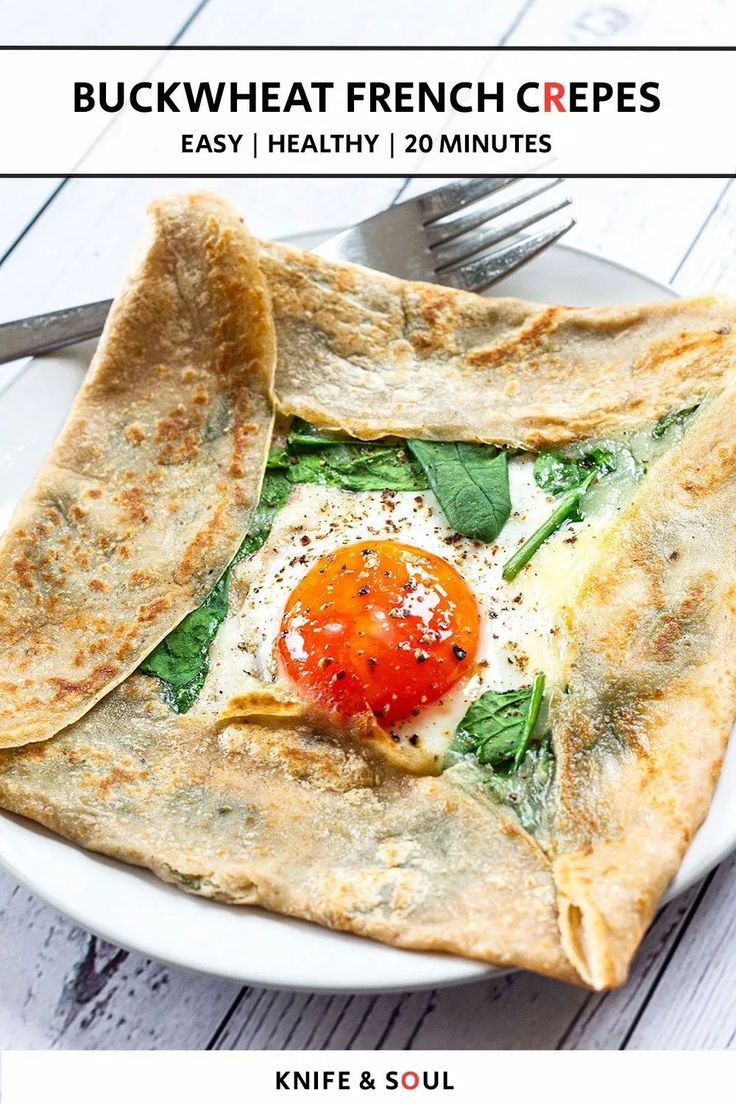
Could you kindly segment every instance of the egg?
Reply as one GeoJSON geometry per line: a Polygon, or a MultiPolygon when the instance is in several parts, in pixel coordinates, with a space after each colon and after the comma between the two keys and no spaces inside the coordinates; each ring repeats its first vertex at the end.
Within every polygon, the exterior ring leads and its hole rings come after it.
{"type": "Polygon", "coordinates": [[[410,769],[439,769],[456,729],[470,705],[486,690],[507,690],[530,684],[536,671],[544,671],[548,689],[558,682],[562,659],[558,626],[560,611],[595,550],[596,539],[610,519],[611,509],[598,507],[587,521],[554,534],[512,583],[502,580],[502,565],[549,515],[555,500],[535,485],[532,458],[520,455],[509,460],[512,514],[496,541],[488,545],[462,537],[449,526],[432,492],[351,492],[309,483],[293,486],[264,546],[236,568],[231,587],[230,613],[211,650],[210,672],[197,708],[220,712],[231,703],[272,688],[275,699],[321,705],[327,716],[344,717],[367,706],[386,733],[393,761],[410,769]]]}

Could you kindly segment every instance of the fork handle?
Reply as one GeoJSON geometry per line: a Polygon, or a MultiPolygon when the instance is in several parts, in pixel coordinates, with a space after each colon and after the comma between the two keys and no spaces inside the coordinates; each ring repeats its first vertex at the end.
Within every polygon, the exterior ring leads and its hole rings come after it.
{"type": "Polygon", "coordinates": [[[0,364],[26,357],[48,352],[98,336],[102,331],[112,300],[97,302],[63,309],[6,323],[0,325],[0,364]]]}

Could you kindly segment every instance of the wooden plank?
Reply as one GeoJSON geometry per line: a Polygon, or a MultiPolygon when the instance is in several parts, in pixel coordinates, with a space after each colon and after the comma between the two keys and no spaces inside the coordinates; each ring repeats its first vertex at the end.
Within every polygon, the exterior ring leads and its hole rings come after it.
{"type": "Polygon", "coordinates": [[[732,951],[736,940],[736,857],[722,865],[709,885],[683,939],[678,944],[658,984],[634,1021],[624,1043],[627,1049],[736,1049],[736,962],[732,951]]]}
{"type": "Polygon", "coordinates": [[[700,232],[674,274],[672,283],[681,294],[695,294],[712,289],[731,294],[736,293],[736,184],[732,180],[724,184],[720,198],[702,227],[700,232]]]}
{"type": "MultiPolygon", "coordinates": [[[[697,229],[710,217],[727,184],[722,180],[690,179],[662,179],[656,180],[630,178],[626,179],[569,180],[549,196],[542,196],[536,203],[540,208],[554,195],[568,193],[573,201],[571,210],[578,223],[565,237],[564,244],[602,255],[618,263],[635,269],[665,283],[670,281],[690,246],[697,229]],[[663,220],[663,211],[668,212],[668,218],[663,220]]],[[[418,194],[440,183],[436,180],[415,178],[407,184],[401,198],[418,194]]],[[[565,291],[561,287],[559,296],[564,299],[565,291]]]]}
{"type": "MultiPolygon", "coordinates": [[[[669,280],[691,242],[694,229],[705,221],[724,188],[724,181],[615,179],[569,180],[564,187],[572,199],[577,224],[566,237],[564,243],[604,255],[665,282],[669,280]],[[669,213],[668,223],[663,223],[663,210],[669,213]]],[[[713,28],[718,28],[719,41],[727,41],[727,26],[736,30],[736,9],[725,10],[722,0],[707,0],[688,12],[687,19],[676,19],[670,0],[620,0],[614,6],[604,0],[582,5],[579,0],[534,0],[508,39],[508,45],[617,46],[652,44],[694,44],[713,40],[713,28]]],[[[404,194],[410,196],[436,185],[439,181],[415,179],[408,184],[404,194]]],[[[553,160],[546,171],[554,172],[553,160]]]]}
{"type": "MultiPolygon", "coordinates": [[[[43,18],[39,17],[38,2],[30,3],[26,0],[5,0],[0,11],[0,27],[3,45],[50,45],[159,44],[171,42],[197,8],[199,0],[159,0],[155,5],[146,0],[129,0],[124,5],[115,0],[76,0],[72,3],[43,4],[43,18]]],[[[0,182],[0,260],[11,248],[27,226],[63,183],[62,179],[35,179],[19,180],[5,179],[0,182]]]]}
{"type": "Polygon", "coordinates": [[[246,989],[228,1022],[214,1041],[216,1049],[412,1049],[547,1049],[556,1047],[565,1028],[587,998],[583,991],[525,973],[514,973],[486,982],[425,992],[367,996],[324,996],[246,989]]]}
{"type": "Polygon", "coordinates": [[[72,2],[48,4],[40,0],[3,0],[0,22],[3,46],[38,45],[76,46],[99,45],[163,45],[169,42],[197,7],[197,0],[158,0],[154,5],[148,0],[127,0],[124,5],[115,0],[76,0],[72,2]]]}
{"type": "Polygon", "coordinates": [[[0,1048],[152,1048],[205,1047],[214,1027],[224,1015],[240,989],[238,985],[170,968],[104,943],[64,919],[5,875],[0,873],[0,975],[3,979],[0,1007],[0,1048]]]}
{"type": "MultiPolygon", "coordinates": [[[[397,1009],[387,1028],[382,1044],[387,1048],[431,1049],[501,1049],[518,1050],[554,1048],[557,1044],[561,1030],[575,1014],[586,996],[580,989],[523,972],[505,975],[491,981],[436,991],[427,999],[412,993],[397,1009]]],[[[355,1046],[372,1045],[358,1036],[355,1046]]]]}
{"type": "Polygon", "coordinates": [[[709,216],[723,190],[724,182],[720,180],[648,180],[642,179],[612,180],[570,180],[566,186],[573,198],[573,208],[577,223],[565,242],[591,251],[643,272],[663,282],[669,282],[690,245],[695,231],[709,216]]]}
{"type": "Polygon", "coordinates": [[[50,198],[63,183],[61,178],[53,180],[45,179],[0,179],[0,260],[9,251],[31,221],[50,198]]]}
{"type": "Polygon", "coordinates": [[[565,45],[582,47],[588,45],[710,45],[730,42],[736,29],[736,12],[732,6],[719,0],[704,0],[696,5],[677,5],[668,0],[616,0],[615,5],[606,0],[593,0],[589,4],[576,0],[536,0],[531,18],[522,21],[513,39],[514,45],[565,45]]]}
{"type": "Polygon", "coordinates": [[[470,45],[493,44],[502,41],[519,14],[528,4],[523,0],[499,0],[486,4],[473,0],[458,0],[451,6],[443,0],[421,0],[421,6],[410,3],[397,4],[392,0],[371,0],[370,5],[354,5],[341,0],[321,0],[317,3],[305,4],[298,0],[286,0],[278,5],[268,2],[244,5],[234,4],[232,0],[210,0],[207,9],[182,41],[203,46],[232,42],[253,45],[470,45]]]}
{"type": "Polygon", "coordinates": [[[617,1049],[623,1046],[632,1022],[657,985],[660,973],[670,952],[684,932],[697,903],[700,887],[695,887],[661,910],[645,939],[635,959],[628,982],[623,988],[608,994],[591,994],[587,999],[559,1042],[559,1049],[617,1049]]]}

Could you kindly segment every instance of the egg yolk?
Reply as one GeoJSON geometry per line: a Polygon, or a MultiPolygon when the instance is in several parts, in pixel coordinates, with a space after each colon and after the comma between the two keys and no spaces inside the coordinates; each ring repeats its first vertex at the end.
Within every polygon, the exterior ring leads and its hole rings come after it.
{"type": "Polygon", "coordinates": [[[364,541],[347,546],[320,558],[292,592],[287,603],[277,643],[278,656],[287,675],[325,709],[350,717],[371,711],[384,728],[419,712],[423,707],[439,699],[470,671],[478,648],[480,617],[475,597],[459,573],[444,559],[419,549],[392,541],[364,541]]]}

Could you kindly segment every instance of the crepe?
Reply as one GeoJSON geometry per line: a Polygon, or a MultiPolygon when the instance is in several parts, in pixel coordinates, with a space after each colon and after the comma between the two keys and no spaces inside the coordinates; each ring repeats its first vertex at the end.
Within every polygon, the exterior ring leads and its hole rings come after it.
{"type": "Polygon", "coordinates": [[[736,536],[736,388],[733,384],[698,417],[681,446],[657,464],[632,502],[605,535],[598,557],[569,613],[566,691],[553,702],[551,718],[557,758],[551,852],[564,950],[585,981],[599,989],[624,982],[628,964],[697,827],[705,818],[736,712],[736,590],[732,557],[736,536]]]}
{"type": "MultiPolygon", "coordinates": [[[[46,741],[0,753],[0,803],[91,849],[146,867],[187,891],[222,901],[255,905],[409,948],[447,951],[502,965],[521,966],[600,990],[621,983],[662,893],[705,815],[736,709],[736,609],[731,564],[736,512],[736,394],[732,378],[734,304],[713,298],[644,307],[584,311],[487,300],[318,261],[283,247],[262,246],[262,265],[273,299],[278,348],[275,394],[282,409],[363,436],[397,433],[531,445],[612,433],[711,395],[674,448],[653,467],[608,532],[563,615],[564,676],[549,705],[555,768],[542,812],[532,827],[487,787],[482,769],[465,759],[436,777],[410,775],[349,737],[254,689],[251,719],[201,701],[186,716],[173,713],[154,678],[128,672],[209,589],[241,541],[260,482],[272,417],[269,390],[273,350],[264,286],[252,243],[229,206],[211,197],[163,201],[156,209],[158,248],[148,252],[114,312],[91,376],[70,417],[76,426],[95,400],[95,420],[112,435],[137,386],[119,371],[128,348],[138,369],[136,418],[148,425],[162,414],[161,388],[140,391],[153,362],[167,381],[186,371],[172,342],[166,346],[179,374],[156,353],[183,301],[170,284],[140,342],[137,311],[161,285],[161,254],[180,278],[192,281],[209,310],[196,313],[198,369],[211,387],[245,394],[247,425],[241,472],[227,478],[233,429],[200,448],[193,480],[183,459],[172,468],[172,487],[192,499],[193,527],[207,526],[218,483],[228,527],[185,559],[163,509],[156,512],[156,582],[172,603],[109,677],[67,703],[34,705],[22,686],[6,708],[5,742],[46,741]],[[227,356],[205,355],[212,340],[227,356]]],[[[3,544],[6,625],[29,613],[6,579],[13,555],[32,552],[25,516],[43,508],[50,475],[78,437],[68,427],[3,544]]],[[[64,584],[65,602],[85,620],[89,645],[98,640],[96,617],[130,619],[126,577],[89,599],[86,566],[75,561],[64,584]]],[[[61,618],[45,627],[37,617],[29,660],[37,682],[67,678],[71,650],[61,618]]],[[[141,483],[156,461],[145,447],[123,459],[141,483]]],[[[230,617],[235,617],[245,584],[242,566],[235,569],[230,617]]],[[[129,568],[150,567],[151,547],[138,541],[129,568]]],[[[110,476],[119,479],[116,446],[104,452],[110,476]]]]}
{"type": "Polygon", "coordinates": [[[44,740],[85,713],[102,695],[126,677],[182,617],[206,597],[239,546],[257,500],[271,431],[275,344],[269,300],[253,244],[233,206],[217,197],[177,197],[153,205],[151,232],[110,313],[93,362],[55,446],[0,543],[0,747],[44,740]]]}
{"type": "Polygon", "coordinates": [[[553,880],[546,856],[510,815],[487,800],[477,788],[467,790],[446,776],[415,778],[378,770],[358,752],[304,726],[233,725],[218,736],[212,720],[201,714],[175,717],[161,701],[154,680],[137,675],[112,692],[83,719],[49,742],[0,756],[0,803],[89,848],[151,869],[163,879],[196,894],[231,903],[252,904],[413,949],[450,951],[501,963],[523,965],[572,980],[576,975],[560,949],[553,880]]]}
{"type": "Polygon", "coordinates": [[[626,307],[580,308],[541,305],[511,298],[487,298],[430,284],[409,282],[356,266],[333,263],[285,245],[262,242],[262,264],[271,292],[278,336],[277,399],[282,411],[368,439],[391,433],[403,437],[494,442],[533,450],[589,437],[616,435],[694,403],[718,390],[736,355],[736,303],[717,295],[626,307]]]}

